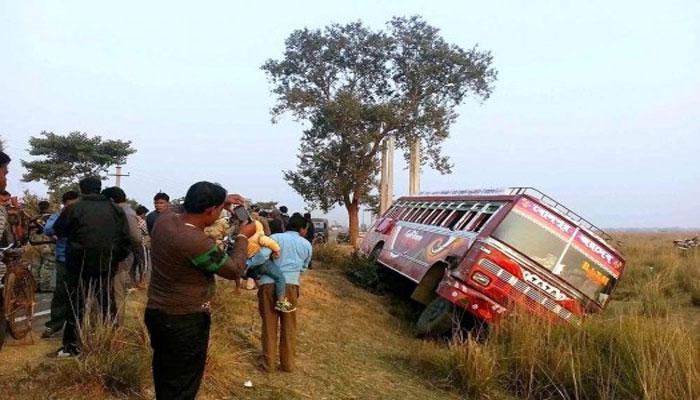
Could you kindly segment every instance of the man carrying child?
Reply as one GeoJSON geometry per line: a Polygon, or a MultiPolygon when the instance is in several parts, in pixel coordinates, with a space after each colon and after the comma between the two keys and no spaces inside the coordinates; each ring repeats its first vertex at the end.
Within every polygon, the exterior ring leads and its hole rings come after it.
{"type": "MultiPolygon", "coordinates": [[[[248,239],[248,246],[247,250],[249,267],[246,273],[247,278],[259,279],[263,274],[274,280],[276,301],[275,304],[275,310],[282,312],[292,312],[296,310],[295,306],[286,298],[286,280],[284,275],[277,264],[265,262],[257,264],[262,261],[255,258],[263,248],[269,249],[272,253],[272,257],[276,259],[280,257],[280,247],[277,242],[265,234],[262,223],[257,220],[253,219],[256,229],[256,233],[248,239]]],[[[268,254],[261,256],[269,259],[269,254],[268,254]]]]}
{"type": "MultiPolygon", "coordinates": [[[[274,371],[279,343],[280,368],[286,372],[291,372],[294,366],[294,362],[296,335],[296,312],[279,312],[276,307],[279,297],[276,293],[274,280],[267,275],[261,275],[260,286],[258,293],[258,302],[259,310],[262,320],[262,330],[261,339],[263,351],[263,362],[262,367],[267,371],[274,371]],[[281,327],[278,341],[278,326],[281,327]]],[[[292,216],[289,221],[287,232],[274,234],[269,237],[280,246],[279,258],[270,258],[272,250],[263,246],[260,251],[248,261],[247,265],[257,265],[265,263],[270,270],[277,266],[285,278],[286,299],[292,305],[292,309],[296,308],[299,295],[299,282],[300,274],[307,269],[312,255],[312,246],[304,237],[307,229],[307,221],[302,216],[292,216]]]]}

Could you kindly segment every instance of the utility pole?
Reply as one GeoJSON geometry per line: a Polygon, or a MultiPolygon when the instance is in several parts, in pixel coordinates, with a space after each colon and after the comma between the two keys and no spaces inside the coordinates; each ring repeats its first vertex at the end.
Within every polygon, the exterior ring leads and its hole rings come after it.
{"type": "Polygon", "coordinates": [[[131,175],[129,173],[125,174],[122,174],[122,167],[120,166],[116,166],[116,173],[114,174],[107,174],[110,176],[114,176],[115,178],[115,186],[117,187],[121,187],[121,177],[127,177],[131,175]]]}
{"type": "Polygon", "coordinates": [[[420,192],[420,140],[415,140],[410,147],[410,153],[409,176],[409,195],[414,195],[420,192]]]}
{"type": "Polygon", "coordinates": [[[393,197],[393,164],[395,143],[393,137],[386,138],[383,144],[381,164],[380,187],[380,204],[379,215],[383,215],[388,209],[392,203],[393,197]]]}

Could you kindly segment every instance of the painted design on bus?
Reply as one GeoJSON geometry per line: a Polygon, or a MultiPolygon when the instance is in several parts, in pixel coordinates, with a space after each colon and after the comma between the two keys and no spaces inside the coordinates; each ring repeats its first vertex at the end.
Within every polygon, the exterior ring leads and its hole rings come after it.
{"type": "Polygon", "coordinates": [[[454,231],[444,228],[417,224],[400,221],[395,226],[392,232],[389,240],[388,253],[391,258],[405,257],[413,261],[419,260],[421,265],[425,263],[430,264],[441,260],[451,253],[456,253],[463,254],[471,243],[476,234],[469,232],[462,232],[454,231]]]}

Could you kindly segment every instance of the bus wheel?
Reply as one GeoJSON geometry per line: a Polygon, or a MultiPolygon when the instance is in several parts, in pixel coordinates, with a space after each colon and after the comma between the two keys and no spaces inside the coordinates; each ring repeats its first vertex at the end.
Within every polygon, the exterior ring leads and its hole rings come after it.
{"type": "Polygon", "coordinates": [[[437,297],[431,302],[427,306],[420,315],[416,325],[416,328],[418,336],[437,336],[449,333],[452,328],[452,314],[453,304],[441,297],[437,297]]]}
{"type": "Polygon", "coordinates": [[[370,253],[368,257],[368,261],[373,264],[377,262],[378,259],[383,247],[383,243],[378,243],[373,249],[370,253]]]}

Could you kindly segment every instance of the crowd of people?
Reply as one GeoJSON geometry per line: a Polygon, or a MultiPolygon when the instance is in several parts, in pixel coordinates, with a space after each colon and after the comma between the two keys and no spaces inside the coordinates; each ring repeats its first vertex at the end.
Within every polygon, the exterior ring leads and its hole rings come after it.
{"type": "MultiPolygon", "coordinates": [[[[196,395],[205,369],[212,309],[211,302],[217,277],[234,281],[246,288],[258,290],[258,307],[261,318],[262,369],[273,372],[278,367],[283,371],[293,371],[294,363],[300,276],[311,266],[313,231],[310,214],[289,214],[286,206],[264,210],[247,204],[243,196],[229,193],[220,185],[204,181],[193,184],[188,190],[182,204],[178,206],[171,204],[168,194],[158,192],[154,197],[154,211],[142,206],[132,209],[125,192],[119,187],[103,188],[100,177],[87,177],[79,181],[80,193],[72,191],[63,192],[61,209],[51,213],[49,202],[40,202],[38,215],[32,218],[27,236],[40,255],[33,269],[38,281],[38,290],[53,290],[50,316],[41,337],[50,338],[62,332],[62,346],[53,355],[63,358],[81,356],[81,323],[91,305],[101,320],[116,328],[124,323],[128,293],[147,286],[147,303],[143,317],[150,336],[153,351],[152,370],[157,399],[192,399],[196,395]]],[[[10,157],[0,151],[0,230],[4,246],[19,235],[8,215],[9,206],[4,198],[10,157]]]]}

